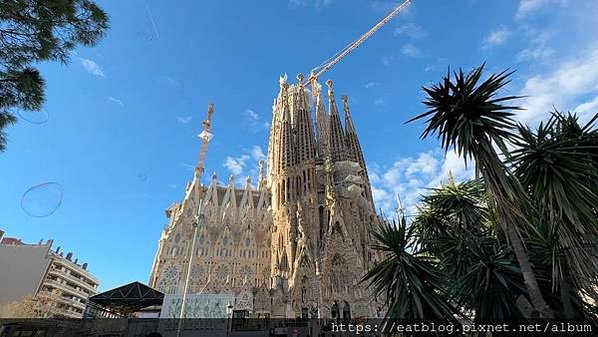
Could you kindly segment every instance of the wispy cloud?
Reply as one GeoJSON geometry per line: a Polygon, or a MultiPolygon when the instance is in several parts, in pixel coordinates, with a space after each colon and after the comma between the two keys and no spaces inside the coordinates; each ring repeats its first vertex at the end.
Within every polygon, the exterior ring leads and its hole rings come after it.
{"type": "Polygon", "coordinates": [[[496,46],[504,45],[507,41],[511,34],[509,30],[505,28],[501,28],[492,32],[483,40],[482,45],[482,49],[488,49],[492,48],[496,46]]]}
{"type": "Polygon", "coordinates": [[[259,114],[253,110],[248,108],[243,113],[249,125],[252,132],[255,132],[267,130],[270,128],[270,122],[263,120],[259,114]]]}
{"type": "Polygon", "coordinates": [[[192,120],[192,116],[188,115],[190,116],[181,116],[177,117],[177,121],[182,124],[187,124],[192,120]]]}
{"type": "Polygon", "coordinates": [[[367,89],[368,89],[379,86],[380,84],[379,82],[373,81],[369,81],[371,82],[367,82],[364,87],[367,89]]]}
{"type": "Polygon", "coordinates": [[[413,39],[421,39],[427,36],[427,32],[420,25],[413,23],[407,23],[395,28],[393,32],[395,36],[398,36],[405,35],[413,39]]]}
{"type": "Polygon", "coordinates": [[[434,70],[436,67],[436,66],[432,64],[428,64],[424,67],[424,71],[427,72],[434,70]]]}
{"type": "Polygon", "coordinates": [[[414,214],[421,195],[429,193],[429,189],[439,186],[442,182],[446,182],[450,172],[457,180],[465,180],[473,177],[473,171],[471,167],[466,168],[462,159],[453,152],[448,152],[445,157],[442,151],[428,151],[419,153],[414,156],[401,157],[389,166],[383,167],[373,166],[368,168],[372,184],[372,192],[376,205],[381,208],[387,216],[393,215],[397,208],[397,195],[400,195],[408,214],[414,214]]]}
{"type": "Polygon", "coordinates": [[[379,106],[381,106],[385,104],[385,100],[384,102],[383,98],[379,97],[374,100],[374,105],[379,106]]]}
{"type": "Polygon", "coordinates": [[[224,166],[234,175],[239,175],[243,172],[246,165],[246,161],[251,158],[248,154],[244,154],[238,157],[234,157],[228,156],[225,161],[223,165],[224,166]]]}
{"type": "Polygon", "coordinates": [[[180,84],[177,80],[172,77],[168,76],[167,75],[164,79],[168,85],[175,87],[181,86],[180,85],[180,84]]]}
{"type": "Polygon", "coordinates": [[[159,36],[155,23],[153,16],[149,7],[149,6],[145,0],[144,2],[145,8],[154,32],[156,38],[160,37],[159,36]]]}
{"type": "Polygon", "coordinates": [[[395,59],[394,56],[388,55],[383,57],[382,57],[381,61],[384,66],[390,66],[391,64],[394,60],[395,59]]]}
{"type": "Polygon", "coordinates": [[[421,54],[420,50],[415,46],[413,44],[407,43],[408,44],[404,44],[401,49],[401,53],[406,56],[415,58],[420,56],[421,54]]]}
{"type": "Polygon", "coordinates": [[[592,112],[590,108],[595,104],[595,98],[598,94],[598,46],[595,46],[574,59],[563,61],[548,72],[534,75],[527,79],[520,95],[526,95],[522,105],[526,109],[518,114],[518,118],[523,121],[533,123],[544,117],[555,108],[559,110],[568,110],[575,107],[580,108],[580,113],[587,113],[592,112]]]}
{"type": "Polygon", "coordinates": [[[105,75],[101,67],[94,61],[90,59],[84,58],[80,58],[80,61],[83,66],[87,72],[96,76],[105,77],[105,75]]]}
{"type": "Polygon", "coordinates": [[[334,1],[335,0],[289,0],[289,7],[293,8],[304,7],[313,7],[317,8],[324,7],[331,5],[334,1]]]}
{"type": "MultiPolygon", "coordinates": [[[[522,19],[541,9],[546,8],[550,6],[566,5],[569,0],[520,0],[516,16],[517,19],[522,19]]],[[[571,2],[577,2],[576,0],[571,2]]]]}
{"type": "Polygon", "coordinates": [[[586,115],[598,113],[598,95],[591,100],[578,105],[579,106],[575,107],[574,111],[580,114],[586,115]]]}
{"type": "Polygon", "coordinates": [[[246,109],[245,112],[250,120],[254,121],[258,121],[259,120],[259,116],[254,110],[250,109],[246,109]]]}
{"type": "Polygon", "coordinates": [[[266,158],[266,156],[260,146],[255,145],[252,147],[251,154],[251,155],[254,160],[258,162],[261,160],[265,160],[266,158]]]}
{"type": "Polygon", "coordinates": [[[548,31],[538,31],[531,29],[527,29],[526,36],[531,36],[528,47],[521,51],[517,56],[517,61],[521,62],[524,61],[546,61],[550,59],[554,54],[554,50],[547,45],[550,40],[552,34],[548,31]]]}
{"type": "MultiPolygon", "coordinates": [[[[248,149],[244,149],[240,155],[236,156],[227,156],[223,164],[231,174],[237,176],[242,175],[253,176],[257,176],[259,169],[259,161],[268,158],[261,146],[255,145],[248,149]]],[[[237,184],[244,184],[244,180],[238,180],[237,184]]]]}
{"type": "Polygon", "coordinates": [[[108,96],[107,98],[108,100],[121,106],[125,106],[124,105],[123,101],[112,96],[108,96]]]}
{"type": "Polygon", "coordinates": [[[181,163],[181,167],[182,165],[185,169],[189,170],[193,170],[196,168],[194,167],[196,166],[185,163],[181,163]]]}

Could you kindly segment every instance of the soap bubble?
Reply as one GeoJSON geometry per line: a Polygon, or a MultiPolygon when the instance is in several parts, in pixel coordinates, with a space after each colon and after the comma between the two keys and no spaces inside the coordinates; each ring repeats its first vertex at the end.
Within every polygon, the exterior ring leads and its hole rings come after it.
{"type": "Polygon", "coordinates": [[[49,119],[49,115],[45,109],[43,109],[38,111],[32,110],[19,110],[17,113],[22,119],[30,123],[35,124],[42,124],[48,121],[49,119]]]}
{"type": "Polygon", "coordinates": [[[45,182],[29,188],[23,195],[21,201],[21,207],[24,212],[33,217],[37,217],[39,218],[48,216],[54,213],[61,205],[63,198],[63,188],[59,183],[53,182],[45,182]]]}

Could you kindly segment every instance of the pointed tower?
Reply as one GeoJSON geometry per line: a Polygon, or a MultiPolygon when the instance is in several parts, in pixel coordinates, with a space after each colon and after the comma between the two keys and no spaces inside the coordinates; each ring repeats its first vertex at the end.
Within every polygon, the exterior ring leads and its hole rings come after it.
{"type": "Polygon", "coordinates": [[[352,118],[348,102],[348,97],[344,94],[341,98],[343,104],[343,108],[345,115],[345,130],[346,128],[345,138],[348,150],[349,156],[358,162],[361,168],[360,174],[364,181],[364,186],[361,187],[364,189],[365,196],[373,206],[373,201],[370,182],[363,154],[357,134],[352,118]]]}
{"type": "Polygon", "coordinates": [[[294,98],[294,113],[296,120],[295,126],[296,144],[296,180],[297,186],[296,191],[298,199],[305,197],[309,194],[314,191],[315,181],[315,140],[314,131],[310,109],[308,95],[304,88],[303,79],[303,75],[299,74],[297,78],[299,82],[295,87],[296,91],[294,98]]]}
{"type": "Polygon", "coordinates": [[[347,159],[347,151],[344,134],[338,110],[336,104],[333,89],[333,82],[329,79],[326,83],[328,86],[329,108],[330,114],[329,139],[330,154],[333,162],[342,161],[347,159]]]}
{"type": "Polygon", "coordinates": [[[329,116],[324,105],[324,100],[322,96],[322,91],[321,85],[316,81],[313,86],[312,90],[314,90],[316,115],[316,130],[317,134],[316,143],[316,153],[318,163],[323,163],[325,159],[329,154],[329,116]]]}
{"type": "Polygon", "coordinates": [[[274,210],[278,210],[286,203],[292,200],[294,195],[293,166],[296,161],[295,145],[293,134],[291,114],[289,102],[289,85],[281,79],[280,84],[281,88],[275,108],[270,143],[271,149],[269,150],[270,158],[267,159],[271,165],[269,171],[269,182],[274,196],[272,204],[274,210]]]}

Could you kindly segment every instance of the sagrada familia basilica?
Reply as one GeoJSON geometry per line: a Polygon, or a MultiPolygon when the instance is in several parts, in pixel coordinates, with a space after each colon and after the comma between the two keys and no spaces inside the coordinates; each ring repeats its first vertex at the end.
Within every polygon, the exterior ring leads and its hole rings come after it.
{"type": "Polygon", "coordinates": [[[274,102],[268,150],[267,163],[261,162],[259,178],[254,188],[250,177],[241,189],[232,175],[227,186],[220,185],[214,174],[209,185],[202,185],[197,177],[187,185],[185,199],[166,210],[169,222],[161,236],[150,279],[151,286],[166,294],[165,306],[172,304],[170,316],[181,308],[180,299],[186,288],[191,309],[186,310],[185,317],[213,317],[223,314],[222,307],[244,312],[249,317],[375,317],[381,305],[362,281],[363,276],[380,258],[379,253],[371,248],[371,233],[381,221],[375,211],[366,165],[346,96],[341,97],[344,114],[344,126],[336,102],[332,81],[328,81],[327,106],[319,85],[314,85],[311,92],[306,89],[300,74],[297,83],[289,84],[284,76],[280,81],[280,92],[274,102]],[[196,241],[194,251],[190,251],[194,234],[196,241]],[[310,94],[316,102],[310,103],[310,94]]]}

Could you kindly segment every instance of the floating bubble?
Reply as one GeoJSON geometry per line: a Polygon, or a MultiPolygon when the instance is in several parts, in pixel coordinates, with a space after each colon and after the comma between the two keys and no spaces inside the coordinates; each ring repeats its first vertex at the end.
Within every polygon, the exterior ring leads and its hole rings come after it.
{"type": "Polygon", "coordinates": [[[22,119],[30,123],[35,124],[42,124],[48,121],[49,119],[49,115],[45,109],[43,109],[38,111],[30,110],[19,110],[17,113],[22,119]]]}
{"type": "Polygon", "coordinates": [[[21,207],[24,212],[33,217],[37,217],[39,218],[48,216],[54,213],[61,205],[63,198],[63,188],[59,183],[53,182],[45,182],[29,188],[23,195],[21,201],[21,207]]]}

